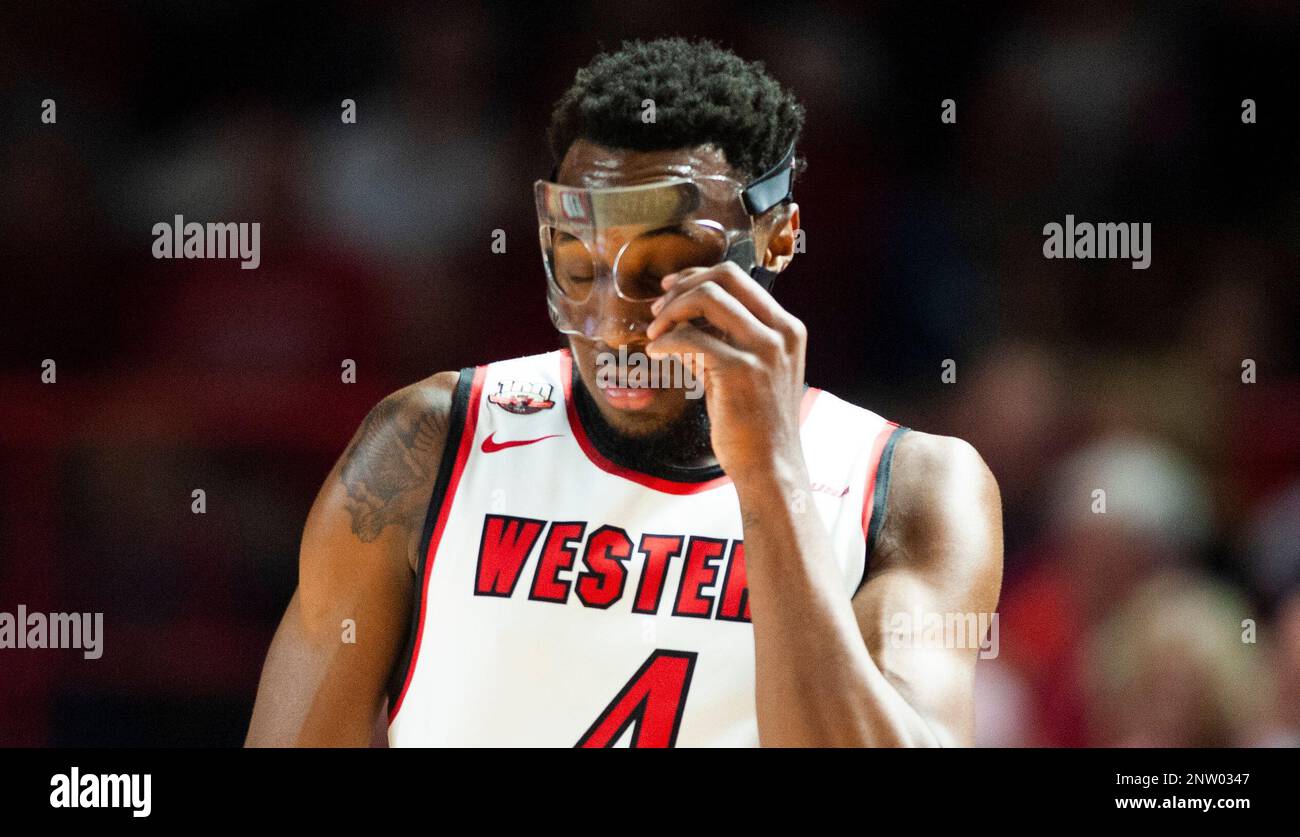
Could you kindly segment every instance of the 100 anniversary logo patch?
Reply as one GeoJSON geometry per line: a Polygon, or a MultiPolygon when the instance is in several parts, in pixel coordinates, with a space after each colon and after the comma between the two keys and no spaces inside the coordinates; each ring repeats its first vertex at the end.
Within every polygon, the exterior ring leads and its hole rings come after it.
{"type": "Polygon", "coordinates": [[[555,402],[551,398],[554,388],[554,384],[542,384],[514,381],[508,383],[502,382],[498,384],[498,392],[487,396],[490,402],[511,413],[518,414],[532,414],[553,407],[555,402]]]}

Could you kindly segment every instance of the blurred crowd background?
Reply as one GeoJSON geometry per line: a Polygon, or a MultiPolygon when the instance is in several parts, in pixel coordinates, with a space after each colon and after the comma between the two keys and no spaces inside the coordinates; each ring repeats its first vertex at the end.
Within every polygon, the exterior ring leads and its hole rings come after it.
{"type": "Polygon", "coordinates": [[[546,311],[530,184],[551,168],[542,138],[552,103],[595,52],[631,37],[708,36],[769,67],[807,106],[806,173],[797,186],[808,247],[777,284],[777,298],[810,326],[808,381],[916,429],[964,436],[982,452],[1001,484],[1007,539],[997,658],[978,664],[977,742],[987,745],[1300,745],[1300,193],[1293,117],[1300,6],[1284,2],[1029,5],[972,3],[943,13],[900,3],[633,2],[542,5],[311,3],[270,11],[258,3],[5,4],[0,17],[0,611],[104,611],[106,655],[92,662],[75,651],[0,651],[0,745],[235,745],[242,742],[264,653],[296,580],[297,539],[318,486],[369,407],[386,393],[435,372],[557,347],[546,311]],[[180,214],[188,220],[261,222],[262,267],[246,272],[234,261],[153,260],[151,225],[180,214]],[[1152,262],[1044,260],[1042,226],[1075,219],[1153,224],[1152,262]],[[1241,123],[1241,99],[1257,100],[1258,124],[1241,123]],[[342,99],[357,101],[357,125],[340,123],[342,99]],[[43,99],[57,101],[57,125],[39,122],[43,99]],[[940,124],[943,98],[956,100],[957,124],[940,124]],[[357,361],[357,384],[340,383],[342,360],[357,361]],[[207,514],[190,513],[192,489],[206,491],[207,514]],[[57,384],[40,383],[45,358],[57,361],[57,384]],[[507,231],[507,253],[492,253],[492,230],[507,231]],[[1091,513],[1095,488],[1107,491],[1105,515],[1091,513]],[[956,360],[956,383],[941,382],[944,360],[956,360]]]}

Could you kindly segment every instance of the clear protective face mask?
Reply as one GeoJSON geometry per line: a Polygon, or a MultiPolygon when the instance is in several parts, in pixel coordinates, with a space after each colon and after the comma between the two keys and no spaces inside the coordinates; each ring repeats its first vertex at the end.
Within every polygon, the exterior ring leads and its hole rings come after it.
{"type": "Polygon", "coordinates": [[[561,332],[591,339],[603,334],[643,335],[653,317],[649,306],[665,293],[660,281],[667,275],[692,267],[710,267],[730,259],[770,289],[776,274],[761,268],[756,261],[754,218],[777,204],[789,201],[794,159],[793,146],[779,165],[748,186],[722,175],[670,178],[632,186],[588,189],[539,180],[534,185],[541,248],[548,287],[548,306],[553,324],[561,332]]]}

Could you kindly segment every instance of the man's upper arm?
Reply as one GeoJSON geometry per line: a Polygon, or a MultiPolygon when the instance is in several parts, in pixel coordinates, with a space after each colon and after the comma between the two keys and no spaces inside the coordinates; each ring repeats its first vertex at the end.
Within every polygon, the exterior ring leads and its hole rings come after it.
{"type": "Polygon", "coordinates": [[[971,636],[970,626],[986,627],[997,606],[1002,576],[1002,524],[1000,496],[995,479],[975,449],[962,440],[911,431],[901,437],[894,452],[886,517],[863,583],[852,602],[867,648],[878,667],[945,745],[967,745],[973,742],[973,692],[974,668],[982,636],[971,636]],[[934,625],[943,626],[943,643],[934,643],[934,625]],[[964,632],[953,633],[959,619],[964,632]]]}
{"type": "Polygon", "coordinates": [[[390,395],[373,408],[326,479],[307,518],[299,554],[299,583],[268,652],[247,739],[247,745],[368,744],[384,701],[387,680],[403,644],[413,604],[416,554],[447,434],[452,397],[459,375],[446,371],[390,395]],[[345,624],[354,635],[345,640],[345,624]]]}

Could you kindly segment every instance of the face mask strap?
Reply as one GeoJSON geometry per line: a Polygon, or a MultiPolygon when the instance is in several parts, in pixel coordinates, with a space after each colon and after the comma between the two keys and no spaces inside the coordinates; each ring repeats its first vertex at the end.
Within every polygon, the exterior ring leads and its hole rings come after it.
{"type": "MultiPolygon", "coordinates": [[[[742,200],[748,213],[752,216],[759,216],[778,205],[788,203],[792,200],[793,174],[795,159],[795,148],[792,142],[781,161],[742,190],[742,200]]],[[[769,270],[757,264],[757,254],[755,254],[755,266],[749,273],[765,290],[771,292],[779,272],[769,270]]]]}
{"type": "Polygon", "coordinates": [[[742,198],[747,212],[754,216],[762,215],[776,205],[787,203],[792,200],[793,173],[795,158],[795,150],[793,142],[780,162],[743,189],[742,198]]]}

